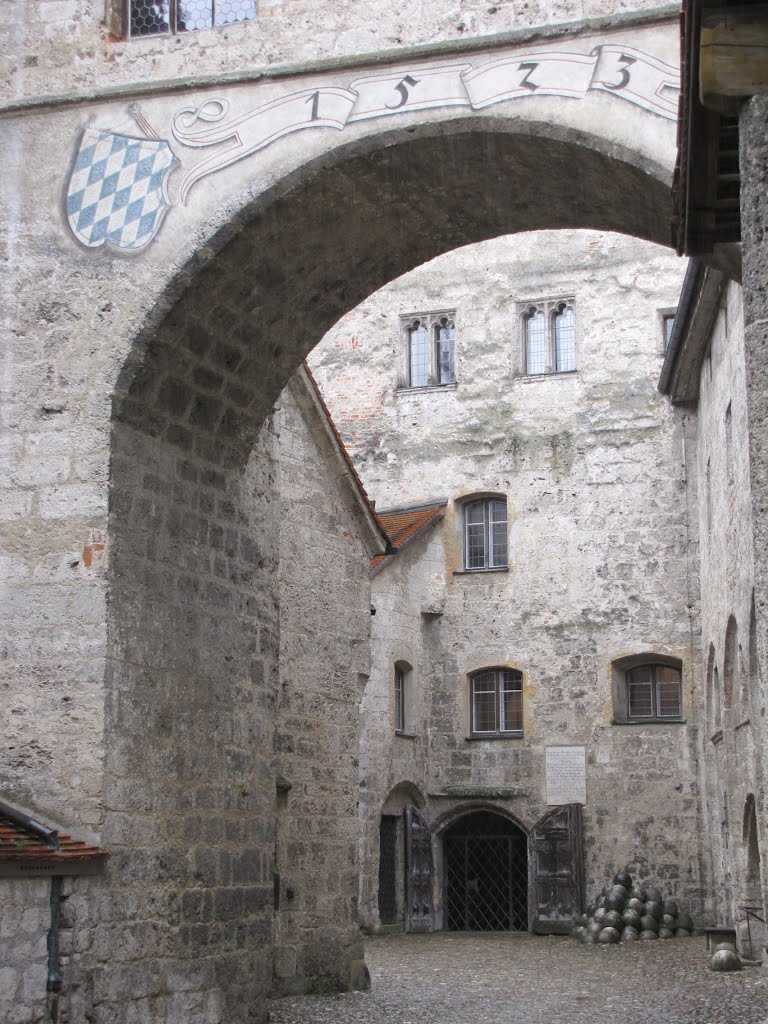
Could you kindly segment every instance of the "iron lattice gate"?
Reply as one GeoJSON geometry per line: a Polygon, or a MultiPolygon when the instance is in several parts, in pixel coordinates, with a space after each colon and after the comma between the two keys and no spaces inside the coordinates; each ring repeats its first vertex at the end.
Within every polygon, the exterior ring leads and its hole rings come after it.
{"type": "Polygon", "coordinates": [[[397,921],[397,903],[396,888],[397,866],[396,858],[397,854],[397,844],[398,816],[382,816],[380,823],[380,848],[378,897],[379,919],[382,924],[390,924],[397,921]]]}
{"type": "Polygon", "coordinates": [[[528,880],[527,837],[511,823],[492,814],[472,814],[458,824],[463,834],[448,833],[444,840],[446,926],[448,930],[473,931],[526,931],[528,927],[528,880]]]}

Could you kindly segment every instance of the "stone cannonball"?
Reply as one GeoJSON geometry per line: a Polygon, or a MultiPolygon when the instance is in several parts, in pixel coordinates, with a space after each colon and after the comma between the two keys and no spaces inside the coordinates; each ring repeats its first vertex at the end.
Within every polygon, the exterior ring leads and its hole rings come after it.
{"type": "Polygon", "coordinates": [[[684,928],[678,927],[675,931],[675,938],[690,938],[691,934],[690,930],[684,928]]]}
{"type": "Polygon", "coordinates": [[[665,913],[664,913],[660,920],[660,926],[665,928],[674,930],[677,926],[677,920],[675,916],[665,913]]]}
{"type": "Polygon", "coordinates": [[[663,910],[664,914],[670,915],[674,917],[677,917],[679,910],[677,903],[671,899],[663,900],[663,910]]]}
{"type": "Polygon", "coordinates": [[[652,901],[661,901],[662,894],[658,887],[650,885],[648,885],[643,888],[644,898],[645,902],[652,901]]]}
{"type": "Polygon", "coordinates": [[[672,929],[665,927],[660,927],[658,931],[658,939],[667,939],[674,938],[674,932],[672,929]]]}
{"type": "Polygon", "coordinates": [[[588,925],[587,929],[588,933],[596,937],[602,931],[604,926],[602,922],[595,919],[588,925]]]}
{"type": "Polygon", "coordinates": [[[642,915],[636,909],[627,907],[621,915],[622,921],[624,925],[634,927],[636,928],[639,924],[642,915]]]}
{"type": "Polygon", "coordinates": [[[677,920],[678,927],[688,929],[686,930],[692,931],[694,927],[694,922],[690,915],[686,913],[679,913],[677,920]]]}
{"type": "Polygon", "coordinates": [[[729,950],[735,953],[737,952],[736,946],[734,942],[727,941],[716,944],[714,952],[717,952],[721,950],[729,950]]]}
{"type": "Polygon", "coordinates": [[[623,925],[622,915],[616,910],[612,910],[607,912],[603,920],[605,927],[615,928],[620,930],[623,925]]]}
{"type": "Polygon", "coordinates": [[[620,942],[620,933],[616,928],[610,927],[606,927],[599,934],[597,941],[602,944],[612,944],[620,942]]]}
{"type": "Polygon", "coordinates": [[[742,968],[741,962],[737,954],[731,950],[722,949],[715,952],[712,958],[711,967],[712,971],[725,972],[740,971],[742,968]]]}
{"type": "Polygon", "coordinates": [[[639,939],[639,932],[637,928],[630,926],[626,926],[623,930],[621,936],[621,942],[636,941],[639,939]]]}
{"type": "Polygon", "coordinates": [[[629,891],[632,887],[633,881],[631,876],[628,871],[622,870],[616,874],[613,880],[614,885],[620,885],[629,891]]]}
{"type": "Polygon", "coordinates": [[[644,912],[644,904],[642,900],[631,896],[627,903],[627,908],[637,911],[641,916],[644,912]]]}
{"type": "Polygon", "coordinates": [[[663,916],[663,905],[661,901],[657,900],[647,900],[644,905],[644,910],[645,914],[653,916],[658,920],[663,916]]]}
{"type": "Polygon", "coordinates": [[[640,940],[654,940],[658,939],[658,934],[655,930],[645,929],[640,932],[640,940]]]}
{"type": "Polygon", "coordinates": [[[653,915],[643,915],[640,919],[639,925],[640,923],[641,930],[658,932],[658,921],[653,915]]]}

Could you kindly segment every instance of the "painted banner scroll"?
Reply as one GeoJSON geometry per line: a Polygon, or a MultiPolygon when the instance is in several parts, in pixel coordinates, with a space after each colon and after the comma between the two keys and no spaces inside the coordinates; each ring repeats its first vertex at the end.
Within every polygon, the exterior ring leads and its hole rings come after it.
{"type": "MultiPolygon", "coordinates": [[[[554,96],[578,100],[595,91],[608,93],[662,118],[676,120],[681,76],[676,68],[636,48],[607,43],[593,48],[589,53],[574,53],[563,50],[517,53],[474,67],[468,63],[398,69],[352,80],[347,87],[327,86],[292,93],[229,119],[230,101],[219,97],[209,98],[199,105],[183,107],[172,117],[171,132],[178,145],[191,148],[217,147],[213,152],[185,170],[178,184],[177,202],[185,206],[194,185],[200,180],[262,150],[293,133],[316,127],[343,131],[347,125],[424,110],[454,107],[482,110],[500,103],[524,100],[532,96],[554,96]]],[[[166,143],[155,138],[151,183],[153,210],[143,210],[139,234],[116,230],[124,190],[114,193],[92,188],[95,197],[92,210],[84,208],[83,162],[81,138],[75,168],[65,191],[70,227],[78,240],[92,249],[104,245],[130,254],[144,248],[160,228],[167,203],[165,176],[179,162],[166,143]]],[[[126,148],[147,141],[109,133],[113,149],[119,139],[126,148]]]]}

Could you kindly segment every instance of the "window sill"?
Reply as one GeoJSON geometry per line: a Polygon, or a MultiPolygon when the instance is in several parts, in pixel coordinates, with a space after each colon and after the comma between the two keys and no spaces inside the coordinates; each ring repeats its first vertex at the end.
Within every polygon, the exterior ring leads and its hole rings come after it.
{"type": "Polygon", "coordinates": [[[481,741],[516,740],[524,739],[524,735],[523,731],[510,731],[510,732],[487,734],[471,734],[466,736],[465,739],[470,742],[481,741]]]}
{"type": "Polygon", "coordinates": [[[534,374],[523,373],[517,374],[517,379],[524,381],[538,381],[546,379],[559,378],[566,378],[571,377],[577,374],[579,370],[576,369],[567,371],[552,371],[534,374]]]}
{"type": "Polygon", "coordinates": [[[418,738],[418,734],[395,730],[395,737],[410,740],[414,740],[418,738]]]}
{"type": "Polygon", "coordinates": [[[396,395],[404,395],[417,394],[427,392],[436,392],[453,391],[457,389],[457,381],[451,383],[441,384],[433,384],[411,387],[398,387],[394,390],[396,395]]]}
{"type": "Polygon", "coordinates": [[[509,565],[505,566],[482,568],[454,570],[452,575],[472,575],[492,573],[504,573],[509,572],[509,565]]]}
{"type": "Polygon", "coordinates": [[[687,720],[682,718],[657,718],[635,719],[617,719],[613,718],[612,725],[620,726],[633,726],[656,725],[683,725],[687,724],[687,720]]]}

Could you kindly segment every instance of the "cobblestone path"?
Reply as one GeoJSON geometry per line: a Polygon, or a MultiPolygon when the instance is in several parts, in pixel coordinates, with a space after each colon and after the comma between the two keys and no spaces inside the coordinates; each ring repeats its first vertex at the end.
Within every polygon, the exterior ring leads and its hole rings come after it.
{"type": "Polygon", "coordinates": [[[276,1024],[515,1024],[725,1024],[763,1024],[768,1021],[768,968],[746,968],[739,974],[715,974],[709,970],[703,940],[695,939],[588,948],[566,938],[500,934],[476,935],[441,933],[429,936],[411,935],[376,937],[366,941],[366,959],[372,976],[371,992],[321,997],[290,997],[273,1002],[271,1020],[276,1024]]]}

